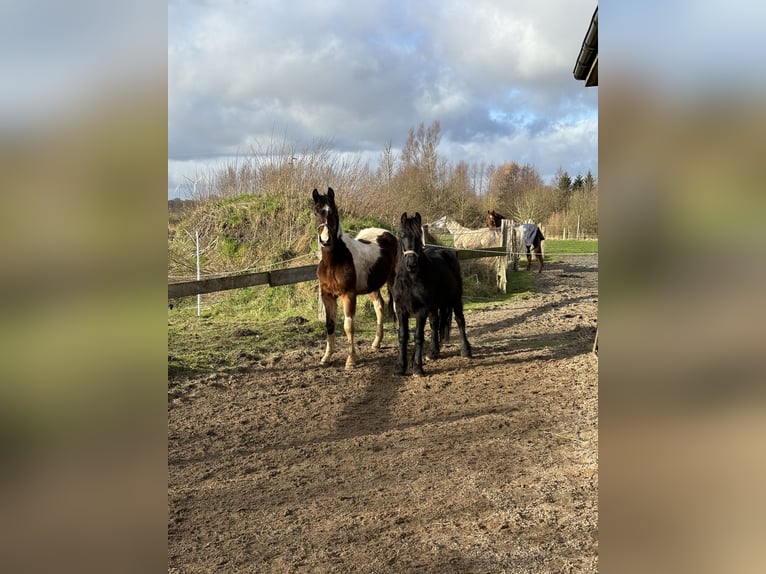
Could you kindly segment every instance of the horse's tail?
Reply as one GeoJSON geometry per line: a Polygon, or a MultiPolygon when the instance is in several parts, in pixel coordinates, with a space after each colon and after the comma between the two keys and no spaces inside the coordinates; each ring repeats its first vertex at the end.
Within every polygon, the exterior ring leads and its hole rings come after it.
{"type": "MultiPolygon", "coordinates": [[[[392,272],[387,281],[387,285],[388,289],[389,297],[388,305],[389,317],[395,321],[396,321],[396,316],[394,302],[394,298],[393,287],[395,280],[396,272],[392,272]]],[[[381,293],[381,297],[383,297],[382,292],[381,293]]]]}
{"type": "Polygon", "coordinates": [[[389,299],[387,307],[388,307],[389,317],[395,321],[396,320],[396,316],[394,306],[394,297],[392,292],[390,292],[389,295],[389,299]]]}
{"type": "Polygon", "coordinates": [[[452,307],[448,307],[444,308],[440,308],[438,312],[439,322],[439,337],[441,342],[444,343],[448,342],[450,338],[450,331],[452,320],[452,307]]]}

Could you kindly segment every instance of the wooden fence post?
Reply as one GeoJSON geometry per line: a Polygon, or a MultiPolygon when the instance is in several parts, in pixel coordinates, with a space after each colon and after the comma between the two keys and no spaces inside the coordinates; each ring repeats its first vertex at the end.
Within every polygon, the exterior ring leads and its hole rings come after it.
{"type": "Polygon", "coordinates": [[[517,234],[515,231],[515,224],[512,219],[510,222],[510,228],[509,232],[511,237],[512,265],[512,271],[515,272],[518,270],[519,250],[517,234]]]}
{"type": "Polygon", "coordinates": [[[498,271],[498,287],[503,293],[507,293],[507,275],[511,264],[512,250],[512,239],[510,236],[510,230],[512,229],[511,222],[504,218],[501,222],[502,246],[505,250],[505,257],[497,257],[498,263],[497,267],[498,271]]]}

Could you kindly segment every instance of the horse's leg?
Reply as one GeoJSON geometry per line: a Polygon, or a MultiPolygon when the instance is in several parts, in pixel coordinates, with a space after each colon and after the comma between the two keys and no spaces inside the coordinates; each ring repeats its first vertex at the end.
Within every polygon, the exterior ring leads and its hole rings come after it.
{"type": "Polygon", "coordinates": [[[409,315],[407,311],[402,309],[396,309],[397,315],[399,321],[398,332],[399,351],[397,360],[394,371],[398,375],[405,375],[407,364],[407,346],[409,335],[409,315]]]}
{"type": "Polygon", "coordinates": [[[526,246],[526,250],[527,266],[526,270],[530,272],[531,267],[531,263],[532,259],[530,250],[530,246],[526,246]]]}
{"type": "Polygon", "coordinates": [[[459,329],[462,341],[461,346],[461,356],[470,358],[472,355],[471,347],[466,335],[464,314],[463,311],[462,300],[453,306],[455,319],[459,329]]]}
{"type": "Polygon", "coordinates": [[[542,272],[543,268],[543,258],[541,246],[541,244],[539,241],[535,243],[535,252],[538,263],[539,268],[538,269],[538,273],[542,272]]]}
{"type": "Polygon", "coordinates": [[[320,362],[321,365],[327,365],[334,350],[336,317],[337,313],[337,302],[336,297],[327,293],[322,291],[321,295],[326,315],[326,350],[320,362]]]}
{"type": "Polygon", "coordinates": [[[344,330],[346,334],[349,346],[348,356],[346,362],[346,369],[353,367],[356,363],[356,356],[354,342],[354,320],[356,304],[356,295],[352,293],[350,294],[345,294],[341,297],[343,302],[344,312],[344,330]]]}
{"type": "Polygon", "coordinates": [[[416,315],[416,324],[414,338],[413,374],[417,376],[423,376],[424,374],[422,363],[424,336],[425,325],[428,313],[424,309],[416,315]]]}
{"type": "Polygon", "coordinates": [[[384,311],[382,295],[380,291],[374,291],[369,294],[369,296],[372,301],[376,316],[376,335],[372,345],[373,348],[380,348],[383,335],[384,321],[384,311]]]}
{"type": "Polygon", "coordinates": [[[431,332],[431,341],[430,348],[427,354],[427,358],[433,360],[438,358],[440,350],[439,332],[440,326],[440,310],[438,309],[428,315],[431,332]]]}

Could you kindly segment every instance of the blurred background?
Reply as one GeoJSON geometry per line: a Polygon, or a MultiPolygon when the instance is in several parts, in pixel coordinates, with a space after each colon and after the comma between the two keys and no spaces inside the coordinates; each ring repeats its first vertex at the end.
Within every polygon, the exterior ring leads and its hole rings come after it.
{"type": "Polygon", "coordinates": [[[164,570],[166,541],[166,413],[165,248],[167,118],[166,95],[166,6],[142,1],[107,3],[83,0],[66,2],[12,1],[0,3],[0,200],[2,271],[0,350],[0,555],[4,571],[106,572],[164,570]]]}
{"type": "Polygon", "coordinates": [[[599,219],[601,232],[599,370],[600,567],[605,571],[640,572],[761,572],[766,563],[763,489],[766,467],[766,409],[763,358],[765,335],[763,298],[766,269],[765,187],[760,174],[766,143],[766,110],[761,55],[766,45],[760,30],[766,11],[759,3],[733,6],[720,2],[678,2],[612,3],[600,6],[599,154],[601,194],[599,219]]]}
{"type": "MultiPolygon", "coordinates": [[[[0,165],[3,269],[0,390],[0,555],[10,571],[102,572],[165,569],[166,521],[166,196],[167,176],[166,7],[144,1],[103,3],[86,0],[64,3],[5,1],[0,8],[0,165]]],[[[601,79],[599,89],[601,282],[599,340],[600,434],[600,559],[603,572],[762,572],[765,561],[766,400],[764,369],[765,182],[760,172],[766,150],[764,5],[670,0],[600,5],[601,79]]],[[[585,35],[592,13],[573,23],[585,35]]]]}

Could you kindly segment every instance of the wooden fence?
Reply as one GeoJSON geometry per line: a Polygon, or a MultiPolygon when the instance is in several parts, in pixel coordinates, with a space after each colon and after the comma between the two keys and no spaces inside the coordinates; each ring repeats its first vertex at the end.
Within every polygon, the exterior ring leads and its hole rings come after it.
{"type": "MultiPolygon", "coordinates": [[[[317,279],[317,264],[312,264],[297,267],[222,277],[216,277],[172,283],[168,283],[168,299],[183,297],[261,285],[266,285],[273,287],[309,281],[317,279]]],[[[505,219],[501,228],[502,240],[502,246],[474,249],[455,249],[456,253],[459,260],[464,260],[491,257],[505,257],[505,265],[498,263],[498,287],[501,291],[505,291],[505,273],[510,266],[515,272],[518,259],[519,248],[516,244],[515,234],[511,233],[513,223],[505,219]]],[[[448,247],[442,247],[448,249],[453,249],[448,247]]]]}
{"type": "Polygon", "coordinates": [[[168,298],[175,298],[241,288],[260,285],[266,285],[273,287],[303,282],[317,279],[317,264],[303,266],[270,271],[266,272],[248,273],[233,276],[209,278],[168,284],[168,298]]]}

